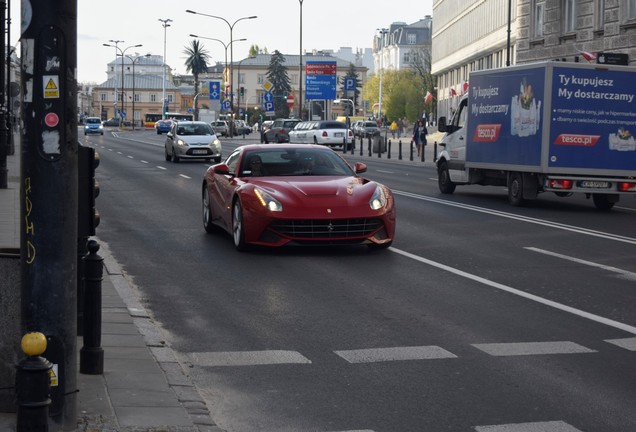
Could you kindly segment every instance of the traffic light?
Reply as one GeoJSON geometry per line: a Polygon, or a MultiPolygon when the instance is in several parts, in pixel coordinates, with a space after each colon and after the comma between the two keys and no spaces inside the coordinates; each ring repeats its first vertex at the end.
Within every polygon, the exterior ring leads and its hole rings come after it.
{"type": "Polygon", "coordinates": [[[242,97],[244,96],[244,87],[241,86],[239,90],[239,94],[241,98],[242,97]]]}
{"type": "Polygon", "coordinates": [[[100,193],[99,184],[95,177],[95,171],[100,162],[98,153],[92,147],[78,146],[78,233],[78,237],[87,237],[95,235],[95,228],[99,225],[100,219],[99,213],[95,207],[95,199],[100,193]]]}

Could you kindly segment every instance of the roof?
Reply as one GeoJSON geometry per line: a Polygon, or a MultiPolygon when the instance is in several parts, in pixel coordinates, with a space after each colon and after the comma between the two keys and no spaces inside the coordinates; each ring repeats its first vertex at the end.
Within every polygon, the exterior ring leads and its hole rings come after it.
{"type": "MultiPolygon", "coordinates": [[[[337,67],[340,69],[347,69],[352,62],[336,57],[324,54],[315,54],[307,53],[302,56],[303,63],[312,62],[336,62],[337,67]]],[[[234,68],[238,67],[240,61],[241,67],[255,66],[260,67],[268,67],[271,60],[272,54],[259,54],[252,58],[249,57],[233,62],[234,68]]],[[[285,60],[283,65],[289,68],[298,68],[300,64],[300,55],[296,54],[282,54],[285,60]]]]}
{"type": "MultiPolygon", "coordinates": [[[[163,90],[163,77],[155,75],[137,74],[134,75],[134,87],[137,89],[152,89],[163,90]]],[[[104,88],[109,89],[122,87],[121,75],[116,78],[114,77],[94,87],[97,89],[104,88]]],[[[124,79],[123,88],[128,89],[133,89],[133,74],[125,74],[124,79]]],[[[166,79],[165,86],[166,90],[176,90],[177,88],[171,80],[166,79]]]]}

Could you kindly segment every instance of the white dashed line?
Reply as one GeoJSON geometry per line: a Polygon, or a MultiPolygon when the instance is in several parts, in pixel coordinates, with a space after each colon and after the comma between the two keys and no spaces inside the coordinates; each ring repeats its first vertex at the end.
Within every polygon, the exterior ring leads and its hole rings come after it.
{"type": "Polygon", "coordinates": [[[511,343],[472,344],[472,346],[493,356],[513,356],[536,355],[572,354],[593,353],[598,351],[587,348],[573,342],[565,341],[559,341],[555,342],[535,342],[511,343]]]}
{"type": "Polygon", "coordinates": [[[156,168],[163,170],[167,170],[167,168],[160,166],[156,166],[156,168]]]}
{"type": "Polygon", "coordinates": [[[457,356],[437,346],[416,346],[412,347],[405,347],[383,348],[336,351],[333,352],[350,363],[367,363],[393,361],[418,360],[457,358],[457,356]]]}
{"type": "Polygon", "coordinates": [[[524,249],[551,256],[577,263],[589,266],[598,268],[619,274],[623,276],[627,279],[636,281],[636,273],[631,272],[614,267],[601,264],[576,258],[570,256],[549,251],[533,247],[525,247],[524,249]]]}
{"type": "Polygon", "coordinates": [[[581,432],[580,430],[562,421],[551,421],[549,422],[540,422],[524,423],[499,425],[483,426],[476,426],[474,429],[478,432],[581,432]]]}
{"type": "Polygon", "coordinates": [[[148,164],[149,162],[144,160],[140,160],[141,163],[148,164]]]}
{"type": "Polygon", "coordinates": [[[188,176],[183,174],[179,174],[179,176],[187,179],[191,179],[192,178],[188,176]]]}
{"type": "Polygon", "coordinates": [[[130,159],[134,159],[134,157],[130,155],[126,156],[130,159]]]}
{"type": "Polygon", "coordinates": [[[636,337],[634,338],[612,339],[605,340],[605,342],[607,342],[628,350],[632,351],[636,351],[636,337]]]}
{"type": "Polygon", "coordinates": [[[189,353],[187,354],[191,363],[200,366],[214,367],[217,366],[251,366],[264,365],[287,364],[310,364],[311,361],[296,351],[271,350],[269,351],[253,351],[231,352],[209,352],[189,353]]]}

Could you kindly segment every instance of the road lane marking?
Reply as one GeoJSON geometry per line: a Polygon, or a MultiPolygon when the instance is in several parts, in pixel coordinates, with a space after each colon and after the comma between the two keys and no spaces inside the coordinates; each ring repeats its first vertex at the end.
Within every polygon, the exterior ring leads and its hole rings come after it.
{"type": "Polygon", "coordinates": [[[166,170],[168,169],[162,166],[157,166],[155,167],[161,170],[166,170]]]}
{"type": "Polygon", "coordinates": [[[126,156],[130,159],[134,159],[134,157],[130,155],[126,156]]]}
{"type": "Polygon", "coordinates": [[[628,350],[631,351],[636,351],[636,337],[632,338],[612,339],[608,339],[604,341],[628,350]]]}
{"type": "Polygon", "coordinates": [[[636,238],[629,237],[578,227],[557,222],[544,220],[505,212],[476,206],[425,196],[408,192],[393,190],[394,195],[400,195],[440,204],[488,214],[492,215],[544,226],[601,238],[607,240],[612,240],[626,243],[636,245],[636,238]]]}
{"type": "Polygon", "coordinates": [[[598,351],[589,349],[573,342],[565,341],[555,341],[553,342],[532,342],[508,343],[471,344],[472,346],[493,356],[514,356],[535,355],[558,354],[570,354],[593,353],[598,351]]]}
{"type": "Polygon", "coordinates": [[[296,351],[273,350],[267,351],[251,351],[229,352],[202,352],[188,353],[187,355],[191,363],[198,366],[212,367],[225,366],[253,366],[264,365],[287,364],[311,364],[311,361],[296,351]]]}
{"type": "Polygon", "coordinates": [[[533,247],[524,247],[524,249],[547,255],[552,256],[566,260],[585,265],[602,269],[612,272],[617,273],[625,277],[626,279],[636,281],[636,273],[631,272],[614,267],[601,264],[576,258],[570,256],[549,251],[533,247]]]}
{"type": "Polygon", "coordinates": [[[478,432],[581,432],[580,430],[562,421],[550,421],[548,422],[534,422],[528,423],[508,424],[484,426],[477,426],[473,429],[478,432]]]}
{"type": "Polygon", "coordinates": [[[437,346],[415,346],[411,347],[403,347],[383,348],[367,349],[349,350],[335,351],[333,352],[350,363],[367,363],[393,361],[418,360],[439,359],[457,358],[457,356],[437,346]]]}
{"type": "Polygon", "coordinates": [[[148,164],[149,162],[144,160],[140,160],[141,163],[148,164]]]}
{"type": "Polygon", "coordinates": [[[632,326],[600,316],[578,309],[543,298],[536,295],[495,282],[473,274],[468,273],[450,266],[433,261],[413,254],[390,246],[388,250],[414,260],[437,268],[488,286],[497,289],[504,291],[547,306],[599,323],[631,333],[636,335],[636,327],[632,326]]]}
{"type": "Polygon", "coordinates": [[[192,178],[188,176],[183,174],[180,174],[178,175],[186,179],[190,179],[192,178]]]}

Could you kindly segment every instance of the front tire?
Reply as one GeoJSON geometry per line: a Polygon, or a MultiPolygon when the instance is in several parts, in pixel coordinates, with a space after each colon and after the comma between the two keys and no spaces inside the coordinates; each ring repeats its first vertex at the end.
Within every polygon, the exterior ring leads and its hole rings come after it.
{"type": "Polygon", "coordinates": [[[508,197],[509,203],[513,206],[518,207],[523,205],[525,201],[523,194],[523,178],[522,174],[517,172],[510,173],[508,188],[508,197]]]}
{"type": "Polygon", "coordinates": [[[243,220],[242,206],[239,199],[236,199],[233,206],[232,231],[234,243],[236,250],[241,251],[245,251],[247,248],[244,237],[243,220]]]}
{"type": "Polygon", "coordinates": [[[172,160],[171,155],[168,154],[168,151],[166,147],[165,150],[165,159],[168,163],[169,162],[172,160]]]}
{"type": "Polygon", "coordinates": [[[180,159],[176,152],[174,148],[172,148],[172,162],[177,163],[181,162],[180,161],[180,159]]]}
{"type": "Polygon", "coordinates": [[[214,233],[218,231],[217,227],[212,222],[212,211],[211,213],[209,194],[207,190],[205,183],[202,189],[202,196],[203,224],[204,228],[207,233],[214,233]]]}
{"type": "Polygon", "coordinates": [[[439,165],[438,172],[438,186],[440,191],[444,194],[451,194],[455,191],[456,185],[451,181],[447,163],[443,162],[439,165]]]}

